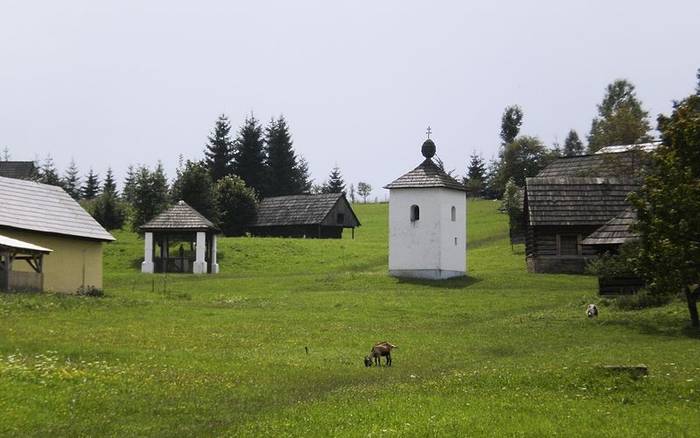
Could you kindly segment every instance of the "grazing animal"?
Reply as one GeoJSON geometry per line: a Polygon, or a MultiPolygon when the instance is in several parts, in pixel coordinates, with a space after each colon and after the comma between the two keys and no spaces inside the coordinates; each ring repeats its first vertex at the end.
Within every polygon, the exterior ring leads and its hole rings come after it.
{"type": "Polygon", "coordinates": [[[392,362],[391,354],[391,350],[398,347],[388,342],[384,341],[375,344],[371,349],[369,355],[365,357],[364,362],[366,367],[371,367],[373,361],[376,366],[381,366],[381,357],[386,357],[386,366],[391,366],[392,362]]]}
{"type": "Polygon", "coordinates": [[[598,316],[598,309],[596,305],[594,304],[589,304],[586,311],[588,318],[594,318],[598,316]]]}

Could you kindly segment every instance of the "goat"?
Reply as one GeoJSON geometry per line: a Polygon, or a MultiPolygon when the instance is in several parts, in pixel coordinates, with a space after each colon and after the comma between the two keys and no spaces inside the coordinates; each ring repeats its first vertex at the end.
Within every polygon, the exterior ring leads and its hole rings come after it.
{"type": "Polygon", "coordinates": [[[381,357],[386,357],[386,366],[391,366],[392,362],[391,354],[391,350],[398,347],[388,342],[384,341],[374,344],[370,351],[369,355],[364,357],[364,362],[366,367],[372,367],[372,360],[376,366],[381,366],[381,357]]]}
{"type": "Polygon", "coordinates": [[[589,304],[586,311],[586,316],[587,314],[588,318],[596,318],[598,315],[598,310],[596,305],[594,304],[589,304]]]}

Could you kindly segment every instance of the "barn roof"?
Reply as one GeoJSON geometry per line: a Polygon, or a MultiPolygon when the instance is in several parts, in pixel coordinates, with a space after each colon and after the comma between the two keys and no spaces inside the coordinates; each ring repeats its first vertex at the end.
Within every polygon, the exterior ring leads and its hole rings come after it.
{"type": "Polygon", "coordinates": [[[182,200],[140,227],[141,231],[206,231],[210,230],[218,232],[218,227],[182,200]]]}
{"type": "Polygon", "coordinates": [[[26,242],[16,239],[11,238],[0,234],[0,248],[7,248],[15,250],[24,251],[35,253],[42,253],[47,254],[53,251],[50,249],[46,248],[26,242]]]}
{"type": "Polygon", "coordinates": [[[33,161],[0,161],[0,177],[3,177],[19,179],[30,179],[33,175],[35,171],[35,166],[33,161]]]}
{"type": "Polygon", "coordinates": [[[344,193],[332,193],[330,194],[309,194],[284,196],[264,198],[259,205],[256,220],[252,227],[273,226],[306,225],[320,225],[338,202],[345,202],[352,213],[357,225],[361,224],[346,199],[344,193]]]}
{"type": "Polygon", "coordinates": [[[599,178],[567,177],[545,178],[537,177],[526,179],[526,205],[529,225],[537,226],[544,225],[601,225],[624,211],[629,205],[626,199],[630,192],[637,190],[639,185],[635,179],[627,178],[599,178]]]}
{"type": "Polygon", "coordinates": [[[641,169],[643,161],[643,156],[639,150],[628,150],[623,152],[611,153],[601,153],[590,155],[559,157],[538,173],[537,177],[617,177],[621,176],[632,177],[641,169]]]}
{"type": "Polygon", "coordinates": [[[636,221],[636,211],[632,208],[628,208],[609,221],[583,240],[582,245],[612,245],[621,244],[634,239],[639,238],[637,234],[631,231],[631,227],[636,221]]]}
{"type": "Polygon", "coordinates": [[[106,241],[115,240],[113,236],[109,233],[96,221],[73,199],[60,187],[43,184],[31,181],[10,178],[0,177],[0,227],[5,227],[106,241]]]}
{"type": "Polygon", "coordinates": [[[466,191],[466,187],[447,174],[434,163],[431,158],[426,158],[418,167],[403,175],[384,187],[386,189],[424,188],[445,188],[463,191],[466,191]]]}

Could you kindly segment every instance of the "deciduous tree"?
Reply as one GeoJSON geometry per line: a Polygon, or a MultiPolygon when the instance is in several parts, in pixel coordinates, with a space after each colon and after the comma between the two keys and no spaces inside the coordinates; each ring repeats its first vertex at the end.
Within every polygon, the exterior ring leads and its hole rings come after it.
{"type": "Polygon", "coordinates": [[[187,160],[182,169],[178,170],[176,179],[171,190],[171,199],[176,202],[182,200],[208,219],[216,222],[216,202],[214,190],[214,183],[208,168],[203,163],[187,160]]]}
{"type": "Polygon", "coordinates": [[[700,328],[697,306],[697,302],[700,297],[700,95],[693,95],[676,104],[670,117],[659,116],[658,128],[662,135],[662,144],[652,155],[652,165],[648,170],[641,190],[630,198],[637,210],[638,220],[636,228],[640,236],[640,249],[636,260],[639,273],[645,278],[652,293],[682,293],[686,299],[692,325],[700,328]]]}
{"type": "Polygon", "coordinates": [[[359,182],[358,185],[358,194],[363,198],[363,202],[366,203],[367,199],[370,195],[372,190],[372,186],[370,184],[363,182],[359,182]]]}
{"type": "Polygon", "coordinates": [[[641,101],[637,98],[634,85],[628,81],[622,79],[615,81],[607,86],[606,93],[602,101],[598,106],[598,116],[593,119],[590,132],[588,136],[588,147],[589,153],[594,153],[604,146],[631,144],[648,141],[652,138],[648,135],[650,124],[648,118],[648,112],[643,109],[641,101]]]}
{"type": "Polygon", "coordinates": [[[257,201],[255,192],[249,187],[247,187],[242,179],[235,176],[226,176],[217,182],[215,188],[217,195],[217,202],[220,227],[226,236],[234,236],[243,235],[249,225],[255,221],[257,213],[257,201]]]}

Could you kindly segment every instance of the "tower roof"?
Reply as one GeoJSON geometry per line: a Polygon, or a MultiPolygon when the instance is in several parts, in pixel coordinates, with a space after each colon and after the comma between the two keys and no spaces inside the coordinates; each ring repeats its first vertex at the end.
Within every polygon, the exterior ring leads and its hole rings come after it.
{"type": "Polygon", "coordinates": [[[438,167],[430,158],[426,158],[418,167],[403,175],[384,187],[384,188],[389,189],[422,188],[444,188],[462,191],[466,191],[465,186],[461,184],[438,167]]]}

